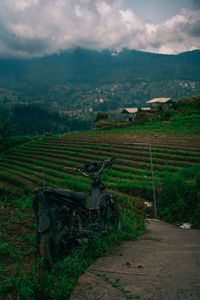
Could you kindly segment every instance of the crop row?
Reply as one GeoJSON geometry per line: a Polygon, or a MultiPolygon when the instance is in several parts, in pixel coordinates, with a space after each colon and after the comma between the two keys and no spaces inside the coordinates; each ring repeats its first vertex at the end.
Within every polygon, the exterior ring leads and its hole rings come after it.
{"type": "MultiPolygon", "coordinates": [[[[66,156],[66,155],[83,157],[87,158],[89,156],[88,155],[94,159],[104,159],[108,157],[112,156],[117,153],[113,152],[112,153],[104,151],[95,151],[95,155],[86,149],[76,148],[70,151],[70,149],[66,148],[64,150],[56,149],[48,149],[41,147],[42,148],[37,147],[36,149],[32,147],[24,147],[21,151],[21,152],[26,153],[30,153],[34,154],[39,153],[46,153],[47,155],[56,154],[57,156],[61,155],[66,156]]],[[[175,166],[184,167],[187,165],[191,165],[191,162],[186,161],[182,161],[172,160],[172,161],[164,159],[153,158],[153,163],[159,165],[164,165],[175,166]]],[[[136,160],[142,163],[146,163],[149,164],[149,158],[146,154],[146,156],[132,156],[134,155],[119,154],[118,152],[118,157],[122,160],[128,161],[133,160],[131,161],[136,160]]],[[[199,159],[196,159],[195,163],[199,163],[199,159]]]]}
{"type": "MultiPolygon", "coordinates": [[[[121,179],[121,182],[123,179],[130,180],[139,180],[145,181],[146,177],[148,178],[143,171],[144,170],[140,170],[140,172],[144,174],[139,174],[141,175],[141,177],[137,175],[137,177],[132,174],[121,172],[119,170],[119,166],[117,166],[118,170],[117,171],[111,170],[107,171],[110,172],[106,175],[105,175],[108,181],[109,180],[111,182],[113,181],[112,177],[113,178],[121,179]]],[[[60,161],[60,164],[62,164],[62,166],[57,166],[53,165],[52,168],[57,169],[59,168],[61,172],[62,170],[63,172],[63,165],[67,162],[63,161],[60,161]]],[[[49,158],[47,158],[47,162],[46,165],[40,161],[41,162],[37,162],[39,165],[47,168],[49,167],[48,162],[49,158]]],[[[79,157],[78,159],[73,157],[75,160],[81,162],[81,158],[79,157]]],[[[29,162],[33,163],[34,165],[35,161],[33,160],[31,160],[31,162],[29,157],[29,162]]],[[[51,176],[52,175],[58,176],[58,174],[52,174],[52,170],[51,172],[51,176]]],[[[27,162],[27,158],[23,157],[23,159],[27,162]]],[[[18,155],[17,159],[19,160],[19,154],[21,153],[18,153],[18,155]]],[[[32,155],[31,155],[31,157],[37,157],[32,155]]],[[[72,159],[72,157],[67,157],[70,159],[72,159]]],[[[133,173],[134,171],[135,170],[131,170],[133,173]]],[[[23,156],[24,156],[25,153],[23,153],[23,156]]],[[[129,172],[130,172],[130,168],[129,167],[129,172]]],[[[156,179],[158,178],[155,179],[158,181],[160,181],[156,179]]],[[[11,163],[14,164],[14,162],[11,163]]],[[[149,173],[148,175],[150,175],[149,173]]],[[[26,154],[27,156],[27,153],[26,154]]],[[[41,153],[40,154],[41,156],[41,153]]]]}
{"type": "MultiPolygon", "coordinates": [[[[119,191],[132,196],[135,195],[141,195],[146,198],[152,200],[152,190],[150,185],[144,182],[139,182],[136,180],[128,180],[124,179],[116,180],[108,176],[105,181],[106,187],[115,191],[119,191]]],[[[87,179],[74,177],[70,175],[63,174],[59,174],[59,175],[55,172],[51,170],[45,170],[45,181],[48,185],[52,186],[63,187],[68,189],[72,189],[89,193],[91,189],[90,185],[87,179]],[[55,177],[57,175],[59,179],[55,177]]],[[[5,163],[6,164],[1,164],[1,171],[5,171],[8,174],[9,182],[12,182],[13,178],[21,178],[23,183],[25,181],[29,185],[30,183],[29,189],[31,189],[31,185],[30,182],[40,185],[42,184],[41,179],[41,174],[35,172],[27,169],[23,168],[23,170],[19,167],[15,166],[15,167],[5,163]]]]}
{"type": "MultiPolygon", "coordinates": [[[[12,182],[14,185],[23,187],[23,184],[19,184],[20,181],[30,188],[34,188],[43,184],[42,179],[42,168],[44,169],[45,179],[45,184],[54,187],[60,187],[89,193],[91,186],[88,180],[77,173],[66,172],[65,166],[79,167],[86,163],[103,160],[113,156],[117,156],[117,162],[111,168],[107,170],[103,176],[103,180],[107,188],[112,191],[116,196],[122,194],[122,199],[126,195],[129,199],[135,195],[152,201],[152,185],[151,170],[148,145],[144,147],[139,145],[132,146],[118,143],[121,140],[115,137],[103,138],[94,139],[83,135],[79,138],[80,134],[61,138],[52,137],[34,141],[17,148],[14,154],[10,154],[0,161],[1,181],[12,182]]],[[[198,148],[187,147],[189,139],[185,142],[181,141],[184,148],[178,148],[175,139],[171,141],[172,147],[166,148],[160,143],[162,139],[158,139],[158,145],[152,147],[154,175],[156,191],[160,190],[162,178],[166,173],[176,172],[179,168],[196,164],[200,162],[200,156],[198,148]]]]}
{"type": "MultiPolygon", "coordinates": [[[[99,149],[91,148],[90,146],[86,147],[75,147],[71,145],[72,146],[63,147],[63,150],[66,151],[72,150],[85,153],[90,153],[95,150],[95,153],[101,154],[102,152],[103,154],[108,153],[110,156],[110,153],[120,156],[118,155],[128,156],[132,157],[136,159],[142,159],[149,156],[149,149],[141,151],[142,150],[136,150],[132,147],[133,148],[128,150],[126,149],[121,149],[114,147],[115,148],[105,147],[101,149],[99,149]]],[[[200,162],[200,155],[197,157],[192,157],[188,155],[184,156],[183,155],[181,156],[176,154],[172,154],[172,156],[170,153],[166,154],[161,154],[154,151],[153,153],[153,157],[155,160],[158,159],[165,160],[180,161],[198,163],[200,162]]],[[[50,147],[46,149],[51,149],[50,147]]]]}
{"type": "MultiPolygon", "coordinates": [[[[52,170],[48,170],[52,167],[52,169],[56,170],[63,172],[63,170],[65,171],[63,167],[66,163],[66,161],[54,161],[54,157],[53,156],[50,160],[49,156],[48,158],[43,157],[41,162],[41,156],[39,157],[36,155],[29,154],[25,153],[21,153],[19,152],[16,156],[10,155],[10,163],[13,165],[19,164],[19,160],[24,161],[26,164],[29,163],[33,165],[36,164],[45,167],[45,173],[47,173],[52,176],[63,177],[63,175],[58,175],[58,173],[52,170]],[[54,164],[58,163],[58,165],[54,164]],[[16,158],[16,163],[15,161],[16,158]]],[[[131,181],[135,180],[139,182],[139,183],[143,182],[147,185],[150,185],[151,179],[149,176],[151,175],[149,171],[147,177],[147,172],[146,172],[142,170],[132,169],[129,167],[124,167],[128,170],[124,170],[127,172],[119,172],[119,166],[117,166],[117,171],[115,170],[108,170],[106,175],[104,179],[109,182],[116,182],[116,180],[118,184],[119,178],[121,183],[125,180],[126,181],[131,181]],[[135,176],[126,171],[140,173],[135,176]]],[[[77,162],[81,163],[82,162],[81,158],[73,157],[73,159],[77,162]]],[[[161,180],[157,178],[156,177],[156,181],[158,182],[161,180]]],[[[22,165],[23,169],[25,169],[26,165],[22,165]]],[[[7,159],[8,164],[9,163],[9,159],[7,159]]],[[[72,156],[68,158],[72,159],[72,156]]],[[[76,166],[80,166],[80,164],[79,165],[76,166]]],[[[40,177],[41,179],[41,174],[40,177]]]]}
{"type": "MultiPolygon", "coordinates": [[[[103,156],[88,155],[81,153],[80,154],[76,153],[69,153],[64,155],[59,153],[56,154],[55,152],[50,153],[46,150],[41,152],[42,151],[25,151],[23,150],[17,153],[18,156],[30,157],[34,157],[38,159],[43,159],[47,161],[52,162],[52,160],[56,161],[62,160],[63,167],[68,161],[72,162],[73,161],[83,163],[88,163],[92,161],[99,161],[104,159],[108,157],[108,156],[101,157],[103,156]]],[[[120,165],[122,171],[127,171],[125,170],[131,167],[131,168],[141,170],[150,170],[150,162],[145,162],[135,161],[123,159],[119,160],[117,164],[114,168],[118,169],[120,165]]],[[[167,164],[163,165],[154,164],[154,170],[159,171],[157,172],[165,171],[172,172],[176,171],[177,167],[173,166],[170,166],[165,162],[167,164]]]]}
{"type": "MultiPolygon", "coordinates": [[[[74,143],[67,140],[62,141],[52,139],[54,140],[46,140],[42,143],[34,144],[32,145],[38,146],[49,147],[62,148],[66,146],[69,147],[74,147],[87,148],[93,150],[103,150],[112,151],[116,149],[118,151],[134,153],[137,152],[142,153],[146,152],[149,153],[149,151],[148,146],[130,145],[130,143],[125,144],[107,143],[107,144],[98,142],[100,143],[85,142],[81,143],[81,142],[74,143]]],[[[191,156],[199,158],[200,157],[200,153],[198,151],[196,152],[188,150],[188,149],[184,151],[179,149],[166,149],[161,147],[163,146],[159,144],[159,146],[157,147],[152,146],[152,151],[153,155],[160,154],[158,153],[165,155],[165,154],[181,156],[185,157],[186,156],[191,158],[191,156]]]]}
{"type": "MultiPolygon", "coordinates": [[[[151,178],[150,178],[146,176],[133,176],[132,174],[124,173],[117,171],[111,170],[107,170],[107,174],[104,174],[103,179],[107,182],[112,182],[117,183],[120,179],[120,182],[127,181],[132,181],[134,180],[140,183],[142,182],[146,184],[146,185],[150,185],[151,183],[151,178]]],[[[1,162],[1,166],[7,167],[11,169],[12,170],[17,170],[21,173],[25,173],[31,176],[32,180],[39,185],[38,180],[34,180],[34,176],[38,177],[38,174],[40,174],[39,176],[41,179],[41,172],[37,171],[37,173],[34,169],[36,168],[32,165],[27,165],[27,164],[23,162],[10,160],[10,161],[5,162],[1,162]]],[[[72,174],[67,174],[63,173],[63,169],[64,168],[60,167],[60,170],[54,170],[56,169],[52,166],[48,166],[44,164],[42,164],[45,169],[45,175],[47,174],[53,177],[64,179],[69,179],[69,177],[74,177],[74,175],[72,174]]],[[[159,182],[159,179],[156,179],[156,182],[159,182]]],[[[81,176],[76,176],[76,178],[80,177],[81,176]]]]}
{"type": "MultiPolygon", "coordinates": [[[[22,165],[23,162],[23,167],[24,167],[28,166],[29,168],[34,169],[43,167],[46,169],[53,169],[53,170],[66,173],[66,171],[64,167],[66,165],[76,167],[80,167],[81,165],[80,163],[76,163],[81,161],[81,159],[79,158],[73,158],[75,162],[69,161],[64,161],[60,160],[55,161],[48,157],[49,158],[41,157],[37,157],[37,160],[33,159],[33,157],[28,155],[24,156],[9,155],[9,159],[3,160],[6,162],[12,164],[22,165]]],[[[138,179],[140,180],[146,178],[151,178],[151,171],[147,171],[128,167],[124,167],[116,165],[114,165],[111,169],[107,170],[106,174],[110,174],[112,177],[123,178],[134,179],[138,179]]],[[[159,172],[155,172],[155,177],[157,181],[159,181],[161,176],[159,172]]],[[[87,163],[91,162],[88,159],[87,163]]],[[[163,176],[163,171],[162,174],[163,176]]]]}
{"type": "Polygon", "coordinates": [[[127,136],[122,134],[120,135],[116,134],[108,137],[104,134],[102,135],[98,135],[98,137],[94,138],[94,137],[90,135],[86,136],[82,135],[77,136],[73,135],[74,136],[67,136],[61,137],[57,140],[67,140],[68,143],[77,143],[88,142],[99,143],[104,142],[102,143],[124,144],[137,142],[141,142],[149,143],[154,146],[159,146],[159,147],[164,149],[168,148],[187,149],[195,150],[199,152],[200,151],[199,146],[199,136],[190,138],[191,137],[185,137],[180,139],[179,137],[169,137],[171,138],[163,137],[164,138],[149,136],[151,137],[145,136],[133,136],[127,135],[127,136]]]}
{"type": "MultiPolygon", "coordinates": [[[[134,147],[127,149],[120,148],[107,146],[107,147],[93,146],[95,145],[82,145],[82,147],[75,145],[70,145],[59,147],[55,145],[49,144],[46,145],[42,144],[32,144],[24,147],[24,149],[30,150],[37,149],[38,151],[55,152],[64,154],[69,151],[72,152],[87,153],[91,154],[91,150],[97,154],[102,155],[117,155],[124,158],[128,157],[132,157],[133,159],[144,160],[144,159],[149,160],[149,151],[148,147],[144,147],[140,149],[135,149],[134,147]]],[[[191,155],[187,151],[185,157],[183,152],[178,154],[173,152],[172,154],[168,153],[160,153],[153,150],[153,157],[154,161],[158,161],[160,163],[165,160],[170,162],[172,161],[179,165],[182,163],[200,163],[200,155],[191,155]]]]}
{"type": "MultiPolygon", "coordinates": [[[[24,174],[20,177],[21,171],[21,169],[19,168],[7,165],[8,168],[3,168],[2,166],[6,167],[6,163],[2,164],[1,163],[1,167],[0,180],[10,183],[15,187],[19,187],[23,188],[24,191],[28,191],[32,190],[33,186],[29,184],[31,183],[31,181],[38,184],[38,186],[42,186],[42,173],[40,172],[34,173],[36,172],[25,170],[23,169],[24,174]],[[32,176],[28,178],[29,180],[27,183],[27,174],[32,176]],[[33,175],[39,179],[33,179],[33,175]],[[16,172],[12,171],[12,169],[17,171],[16,172]],[[25,179],[26,177],[26,182],[22,179],[25,179]],[[4,173],[3,175],[3,171],[5,171],[4,173]]],[[[113,191],[108,185],[108,190],[113,194],[118,201],[120,201],[120,204],[123,205],[123,202],[128,208],[128,205],[132,206],[135,201],[137,197],[137,202],[141,201],[139,197],[135,195],[129,195],[124,193],[124,194],[118,190],[113,189],[113,191]],[[134,197],[134,202],[133,203],[133,199],[134,197]]],[[[45,170],[45,183],[48,183],[48,186],[54,187],[54,188],[62,186],[57,180],[49,180],[49,177],[46,176],[46,168],[45,170]]],[[[23,167],[24,165],[19,162],[15,161],[13,161],[15,164],[23,167]]],[[[89,191],[91,187],[87,187],[80,191],[89,191]]],[[[65,181],[65,185],[64,187],[67,188],[66,183],[65,181]]],[[[30,169],[34,166],[30,165],[30,169]]],[[[58,174],[52,173],[56,176],[58,174]]],[[[52,174],[51,171],[50,174],[52,174]]]]}
{"type": "MultiPolygon", "coordinates": [[[[56,150],[62,153],[66,150],[75,150],[81,152],[85,152],[89,153],[94,150],[97,153],[108,153],[130,155],[134,156],[137,158],[144,157],[148,157],[149,153],[149,149],[147,146],[143,147],[139,146],[131,146],[125,145],[121,146],[117,145],[103,145],[83,144],[70,144],[66,143],[61,146],[50,143],[45,143],[43,144],[39,143],[35,144],[36,143],[25,146],[24,149],[47,149],[50,151],[56,150]]],[[[157,159],[179,161],[185,161],[197,163],[200,161],[200,153],[193,153],[186,151],[169,151],[171,150],[162,151],[158,148],[153,148],[152,151],[153,157],[157,159]]]]}

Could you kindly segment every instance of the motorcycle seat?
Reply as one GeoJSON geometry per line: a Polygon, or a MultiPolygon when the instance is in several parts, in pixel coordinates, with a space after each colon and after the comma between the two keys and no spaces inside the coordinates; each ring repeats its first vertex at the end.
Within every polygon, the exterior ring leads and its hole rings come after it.
{"type": "Polygon", "coordinates": [[[75,192],[70,190],[62,189],[56,189],[55,191],[57,195],[63,196],[79,202],[84,206],[86,205],[86,203],[87,195],[84,193],[75,192]]]}

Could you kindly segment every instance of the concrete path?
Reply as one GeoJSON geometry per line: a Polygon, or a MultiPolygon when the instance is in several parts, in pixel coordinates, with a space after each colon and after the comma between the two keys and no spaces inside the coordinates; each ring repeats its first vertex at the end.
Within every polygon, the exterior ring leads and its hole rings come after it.
{"type": "Polygon", "coordinates": [[[100,258],[93,264],[89,268],[79,279],[80,284],[76,287],[70,300],[119,300],[126,299],[179,300],[200,300],[200,230],[187,230],[179,228],[161,221],[153,220],[148,220],[148,224],[149,232],[140,237],[139,241],[126,242],[116,249],[113,254],[100,258]]]}

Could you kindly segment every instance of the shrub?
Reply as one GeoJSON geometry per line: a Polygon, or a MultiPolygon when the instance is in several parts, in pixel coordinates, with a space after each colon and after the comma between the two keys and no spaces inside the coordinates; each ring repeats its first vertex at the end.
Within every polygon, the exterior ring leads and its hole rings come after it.
{"type": "Polygon", "coordinates": [[[188,222],[188,221],[192,223],[193,228],[200,228],[200,217],[199,219],[200,211],[200,166],[194,166],[182,169],[172,176],[167,175],[164,179],[162,190],[159,197],[158,202],[158,212],[160,217],[165,220],[171,223],[182,222],[188,222]]]}
{"type": "Polygon", "coordinates": [[[200,95],[199,95],[188,98],[182,99],[181,100],[174,103],[172,107],[179,113],[185,113],[189,114],[194,110],[199,110],[200,108],[200,95]]]}
{"type": "Polygon", "coordinates": [[[5,121],[4,120],[0,120],[0,152],[9,152],[11,145],[11,141],[10,137],[11,133],[10,122],[9,120],[5,121]]]}
{"type": "Polygon", "coordinates": [[[184,180],[178,175],[172,176],[172,177],[168,175],[167,177],[166,175],[163,185],[163,189],[159,198],[159,213],[160,217],[169,222],[173,222],[180,219],[183,215],[185,207],[185,203],[183,198],[184,184],[184,180]]]}
{"type": "Polygon", "coordinates": [[[99,122],[101,120],[108,120],[109,119],[109,115],[106,113],[102,112],[98,112],[94,121],[94,123],[99,122]]]}
{"type": "Polygon", "coordinates": [[[95,123],[95,130],[105,130],[116,129],[114,128],[118,129],[124,127],[132,126],[132,124],[127,122],[120,122],[112,120],[101,120],[95,123]]]}
{"type": "Polygon", "coordinates": [[[134,122],[135,125],[143,125],[151,121],[152,121],[153,118],[155,114],[150,113],[145,111],[139,111],[138,109],[138,113],[136,115],[134,122]]]}
{"type": "Polygon", "coordinates": [[[169,120],[170,119],[175,115],[175,111],[171,109],[167,109],[169,110],[164,111],[163,115],[163,119],[165,120],[169,120]]]}

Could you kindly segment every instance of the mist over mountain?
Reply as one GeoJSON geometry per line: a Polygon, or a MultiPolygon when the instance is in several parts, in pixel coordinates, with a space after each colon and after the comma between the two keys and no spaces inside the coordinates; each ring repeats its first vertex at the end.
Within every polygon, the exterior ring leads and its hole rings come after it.
{"type": "Polygon", "coordinates": [[[75,110],[79,109],[86,110],[110,110],[117,109],[124,106],[137,106],[145,103],[149,98],[158,97],[172,97],[176,99],[200,93],[200,50],[196,50],[175,55],[164,55],[125,49],[121,52],[117,54],[106,50],[100,52],[77,48],[77,49],[39,58],[25,59],[0,59],[0,102],[6,105],[13,105],[19,103],[40,103],[55,107],[59,110],[75,110]]]}

